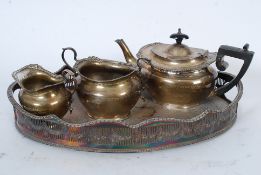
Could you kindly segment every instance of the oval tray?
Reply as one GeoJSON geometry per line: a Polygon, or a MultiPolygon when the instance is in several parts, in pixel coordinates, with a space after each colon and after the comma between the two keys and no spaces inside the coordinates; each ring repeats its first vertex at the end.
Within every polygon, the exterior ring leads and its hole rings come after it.
{"type": "MultiPolygon", "coordinates": [[[[210,97],[197,106],[182,110],[178,109],[174,109],[170,106],[162,106],[157,104],[151,100],[145,92],[136,105],[132,110],[129,118],[123,121],[99,120],[94,120],[89,117],[86,110],[81,104],[76,94],[73,97],[73,104],[72,102],[73,112],[70,114],[69,112],[61,119],[54,115],[42,116],[36,116],[24,110],[14,98],[14,91],[20,88],[18,84],[14,82],[8,87],[8,97],[14,108],[15,118],[15,123],[18,130],[27,137],[36,141],[50,145],[65,147],[79,150],[101,152],[138,152],[158,150],[190,144],[205,140],[218,135],[229,129],[235,121],[237,116],[237,106],[243,91],[243,86],[241,82],[237,85],[237,94],[232,102],[224,96],[214,96],[210,97]]],[[[216,87],[221,86],[233,79],[233,75],[225,73],[219,73],[216,83],[216,87]]],[[[66,67],[63,67],[58,73],[66,67]]]]}

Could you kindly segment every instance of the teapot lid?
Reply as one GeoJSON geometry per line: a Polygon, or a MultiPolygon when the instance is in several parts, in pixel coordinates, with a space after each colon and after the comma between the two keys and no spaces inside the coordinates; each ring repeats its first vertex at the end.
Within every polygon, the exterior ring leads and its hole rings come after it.
{"type": "Polygon", "coordinates": [[[137,55],[138,58],[146,58],[150,60],[152,65],[152,66],[156,67],[160,69],[165,69],[168,71],[184,71],[189,70],[200,69],[206,67],[210,64],[214,62],[216,57],[216,53],[211,53],[206,50],[195,48],[189,47],[183,44],[182,45],[182,40],[185,39],[189,39],[189,36],[185,34],[181,33],[181,29],[178,29],[178,33],[173,34],[169,37],[177,40],[175,44],[152,43],[141,48],[137,55]]]}

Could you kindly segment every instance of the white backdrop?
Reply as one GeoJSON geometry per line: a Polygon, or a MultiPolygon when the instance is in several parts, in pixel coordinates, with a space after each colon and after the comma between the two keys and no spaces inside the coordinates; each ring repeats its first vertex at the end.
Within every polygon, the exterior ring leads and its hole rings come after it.
{"type": "MultiPolygon", "coordinates": [[[[261,41],[261,22],[261,1],[257,0],[242,1],[236,0],[231,1],[225,0],[218,1],[208,0],[203,1],[145,0],[97,0],[93,1],[69,0],[20,1],[16,0],[0,0],[0,59],[1,63],[0,76],[0,175],[17,174],[33,174],[42,175],[51,174],[126,174],[177,174],[181,175],[186,174],[223,174],[232,175],[247,174],[256,175],[260,174],[261,150],[261,133],[260,87],[261,63],[260,59],[261,41]],[[62,47],[71,46],[77,49],[79,58],[93,55],[108,59],[123,60],[122,54],[114,40],[123,37],[135,55],[139,48],[145,44],[157,41],[169,43],[175,42],[169,39],[169,35],[176,32],[180,26],[183,32],[189,35],[191,39],[184,41],[187,45],[216,51],[220,45],[224,44],[241,47],[247,42],[250,44],[250,49],[256,52],[252,65],[243,79],[244,87],[244,95],[240,102],[238,113],[238,119],[234,127],[224,134],[216,138],[196,144],[178,148],[148,153],[118,154],[108,154],[83,152],[48,146],[35,142],[23,137],[15,128],[12,108],[6,96],[6,89],[13,80],[11,74],[14,70],[31,63],[37,63],[53,72],[63,65],[60,55],[62,47]]],[[[232,60],[228,71],[236,73],[240,67],[238,61],[232,60]]]]}

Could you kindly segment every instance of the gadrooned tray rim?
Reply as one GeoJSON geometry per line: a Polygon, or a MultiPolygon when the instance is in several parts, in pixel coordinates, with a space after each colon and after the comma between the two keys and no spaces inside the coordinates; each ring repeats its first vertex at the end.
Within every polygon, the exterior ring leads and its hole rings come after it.
{"type": "Polygon", "coordinates": [[[203,137],[187,141],[174,144],[170,144],[158,147],[144,148],[137,148],[131,149],[133,148],[125,149],[106,148],[106,149],[101,148],[83,147],[67,146],[69,145],[61,144],[44,140],[38,138],[33,135],[30,134],[32,133],[25,132],[18,127],[17,122],[15,125],[19,132],[24,136],[30,139],[47,145],[65,148],[67,148],[79,151],[84,151],[100,153],[134,153],[149,152],[163,150],[171,148],[179,147],[189,145],[207,140],[220,135],[227,131],[229,129],[233,126],[237,118],[237,114],[235,114],[232,121],[220,130],[217,131],[209,134],[203,137]]]}

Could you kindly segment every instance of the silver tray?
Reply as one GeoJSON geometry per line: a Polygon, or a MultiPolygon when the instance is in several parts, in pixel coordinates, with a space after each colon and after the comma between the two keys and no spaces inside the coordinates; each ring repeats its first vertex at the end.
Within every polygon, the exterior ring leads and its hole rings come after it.
{"type": "MultiPolygon", "coordinates": [[[[17,129],[25,136],[36,141],[50,145],[65,147],[79,150],[101,152],[138,152],[158,150],[185,145],[194,143],[214,137],[228,130],[233,124],[237,117],[237,106],[243,91],[243,86],[240,81],[237,86],[237,96],[232,100],[227,99],[225,95],[219,96],[213,96],[208,98],[199,105],[186,109],[175,109],[167,105],[163,106],[155,103],[145,91],[136,105],[132,110],[128,119],[123,121],[103,120],[95,120],[90,117],[85,109],[79,101],[76,93],[73,97],[73,101],[72,105],[73,109],[72,113],[69,112],[61,119],[54,115],[42,116],[34,115],[24,110],[14,98],[14,92],[20,88],[18,84],[14,82],[8,88],[8,97],[14,108],[15,122],[17,129]]],[[[220,72],[216,81],[216,86],[219,87],[232,80],[234,76],[230,74],[220,72]]],[[[64,67],[56,73],[60,73],[66,67],[64,67]]]]}

